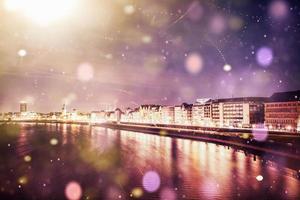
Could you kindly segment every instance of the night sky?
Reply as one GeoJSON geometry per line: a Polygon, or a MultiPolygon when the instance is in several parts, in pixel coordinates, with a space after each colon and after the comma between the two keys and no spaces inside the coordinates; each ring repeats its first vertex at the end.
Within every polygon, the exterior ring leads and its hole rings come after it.
{"type": "MultiPolygon", "coordinates": [[[[266,1],[256,0],[208,0],[204,1],[174,0],[149,1],[143,0],[74,0],[73,6],[59,16],[55,16],[55,8],[45,6],[48,0],[42,0],[45,4],[33,5],[38,1],[34,0],[29,1],[34,12],[23,11],[29,6],[14,7],[14,0],[0,0],[0,112],[17,111],[19,102],[23,100],[28,101],[30,111],[59,111],[65,101],[70,107],[85,111],[99,110],[102,104],[111,103],[123,108],[128,106],[135,107],[141,104],[157,104],[172,105],[184,102],[193,103],[198,98],[218,98],[248,96],[270,96],[273,92],[300,89],[300,2],[279,0],[266,1]],[[45,9],[52,11],[52,18],[43,20],[45,9]]],[[[71,0],[60,0],[61,3],[71,0]]]]}

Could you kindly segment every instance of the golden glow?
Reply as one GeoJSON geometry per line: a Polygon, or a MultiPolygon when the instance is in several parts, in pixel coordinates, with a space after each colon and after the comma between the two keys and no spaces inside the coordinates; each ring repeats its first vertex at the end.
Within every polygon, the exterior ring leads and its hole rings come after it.
{"type": "Polygon", "coordinates": [[[71,12],[76,4],[77,0],[25,0],[27,1],[21,0],[6,0],[4,5],[7,11],[19,11],[40,25],[44,26],[70,15],[71,12]]]}
{"type": "Polygon", "coordinates": [[[135,198],[139,198],[143,195],[143,191],[140,187],[136,187],[135,189],[134,187],[130,196],[135,198]]]}
{"type": "Polygon", "coordinates": [[[19,184],[24,185],[28,182],[28,178],[25,176],[23,176],[19,178],[18,181],[19,184]]]}
{"type": "Polygon", "coordinates": [[[30,162],[32,160],[31,156],[27,155],[24,157],[24,161],[26,162],[30,162]]]}

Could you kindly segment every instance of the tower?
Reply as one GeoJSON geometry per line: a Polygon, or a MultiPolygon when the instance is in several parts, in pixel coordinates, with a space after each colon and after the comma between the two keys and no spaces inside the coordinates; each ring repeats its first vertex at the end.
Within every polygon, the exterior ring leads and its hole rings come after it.
{"type": "Polygon", "coordinates": [[[65,116],[66,116],[67,112],[66,104],[63,104],[62,111],[62,115],[65,116]]]}
{"type": "Polygon", "coordinates": [[[23,101],[21,101],[20,104],[20,112],[22,113],[27,112],[27,102],[23,101]]]}

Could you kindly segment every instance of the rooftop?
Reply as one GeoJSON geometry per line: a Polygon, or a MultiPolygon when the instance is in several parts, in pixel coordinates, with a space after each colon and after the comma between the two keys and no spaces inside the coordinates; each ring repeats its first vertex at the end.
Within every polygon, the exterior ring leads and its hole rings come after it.
{"type": "Polygon", "coordinates": [[[212,100],[213,103],[217,103],[230,102],[263,102],[268,101],[269,98],[267,97],[238,97],[236,98],[230,98],[216,99],[212,100]]]}
{"type": "Polygon", "coordinates": [[[300,101],[300,90],[295,90],[297,91],[280,92],[275,93],[269,98],[269,102],[277,102],[294,101],[300,101]]]}

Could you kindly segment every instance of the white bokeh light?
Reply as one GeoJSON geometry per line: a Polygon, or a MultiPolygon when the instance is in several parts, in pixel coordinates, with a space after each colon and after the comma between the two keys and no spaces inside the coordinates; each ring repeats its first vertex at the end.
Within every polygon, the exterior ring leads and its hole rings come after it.
{"type": "Polygon", "coordinates": [[[228,72],[232,70],[232,66],[228,64],[226,64],[223,66],[223,70],[226,72],[228,72]]]}
{"type": "Polygon", "coordinates": [[[89,63],[83,63],[79,65],[77,69],[77,79],[83,82],[86,82],[90,80],[94,77],[94,71],[93,66],[89,63]]]}
{"type": "Polygon", "coordinates": [[[144,35],[142,38],[142,42],[146,44],[148,44],[152,42],[152,37],[148,35],[144,35]]]}
{"type": "Polygon", "coordinates": [[[18,51],[18,55],[21,57],[25,57],[27,55],[27,51],[23,49],[21,49],[18,51]]]}
{"type": "Polygon", "coordinates": [[[130,15],[134,13],[135,11],[135,7],[134,6],[129,4],[129,5],[124,6],[124,13],[128,15],[130,15]]]}
{"type": "Polygon", "coordinates": [[[256,175],[256,180],[260,182],[263,180],[263,176],[262,175],[258,175],[257,177],[256,175]]]}
{"type": "Polygon", "coordinates": [[[27,1],[19,0],[6,0],[4,6],[5,4],[5,9],[9,11],[18,11],[38,24],[44,26],[70,15],[74,8],[77,3],[75,3],[79,0],[25,0],[27,1]]]}
{"type": "Polygon", "coordinates": [[[19,9],[21,5],[21,2],[23,1],[17,0],[6,0],[4,3],[4,8],[8,11],[14,11],[19,9]]]}

